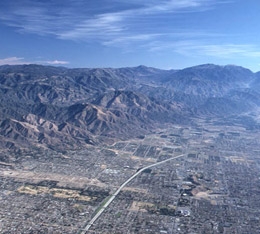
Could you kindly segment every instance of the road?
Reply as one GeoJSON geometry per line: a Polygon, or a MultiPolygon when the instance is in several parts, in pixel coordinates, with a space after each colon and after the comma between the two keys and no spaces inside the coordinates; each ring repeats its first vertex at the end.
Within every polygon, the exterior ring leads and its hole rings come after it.
{"type": "Polygon", "coordinates": [[[87,232],[94,223],[101,215],[104,211],[116,197],[123,188],[132,180],[145,170],[149,168],[154,167],[169,161],[175,159],[185,156],[187,154],[182,154],[156,163],[155,163],[142,168],[133,175],[120,186],[112,195],[105,204],[103,204],[99,211],[96,214],[91,220],[82,230],[79,234],[83,234],[87,233],[87,232]]]}

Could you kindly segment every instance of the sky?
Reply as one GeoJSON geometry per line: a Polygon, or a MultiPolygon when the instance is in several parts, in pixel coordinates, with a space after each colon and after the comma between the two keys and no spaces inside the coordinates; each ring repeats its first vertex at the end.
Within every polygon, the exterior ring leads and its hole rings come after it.
{"type": "Polygon", "coordinates": [[[142,65],[164,69],[180,69],[201,64],[210,63],[221,65],[229,64],[243,66],[255,72],[260,70],[260,0],[125,0],[0,0],[0,65],[8,64],[12,65],[19,64],[38,64],[71,67],[130,67],[142,65]]]}

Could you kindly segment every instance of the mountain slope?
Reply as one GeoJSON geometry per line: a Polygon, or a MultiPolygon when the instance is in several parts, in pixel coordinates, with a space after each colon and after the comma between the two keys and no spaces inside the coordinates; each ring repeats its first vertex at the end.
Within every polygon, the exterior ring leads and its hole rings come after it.
{"type": "Polygon", "coordinates": [[[102,142],[112,142],[117,139],[126,139],[147,133],[165,123],[190,123],[190,117],[202,116],[219,116],[226,117],[235,115],[239,116],[252,115],[255,119],[259,112],[260,99],[260,78],[259,73],[254,73],[247,69],[236,66],[220,66],[209,64],[178,70],[163,70],[142,66],[131,68],[73,69],[35,65],[5,66],[0,66],[0,148],[17,149],[32,147],[49,147],[57,149],[63,149],[83,147],[87,144],[98,144],[102,142]]]}

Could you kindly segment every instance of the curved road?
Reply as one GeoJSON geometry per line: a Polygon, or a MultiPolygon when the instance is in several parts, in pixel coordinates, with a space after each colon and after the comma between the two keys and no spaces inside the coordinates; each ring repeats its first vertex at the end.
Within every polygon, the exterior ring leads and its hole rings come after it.
{"type": "Polygon", "coordinates": [[[183,154],[173,157],[170,158],[144,167],[138,171],[122,184],[113,194],[109,199],[101,208],[91,220],[82,230],[80,233],[83,234],[87,233],[87,232],[93,224],[101,215],[104,211],[110,204],[124,187],[132,180],[145,170],[149,168],[157,166],[171,160],[185,156],[187,154],[183,154]]]}

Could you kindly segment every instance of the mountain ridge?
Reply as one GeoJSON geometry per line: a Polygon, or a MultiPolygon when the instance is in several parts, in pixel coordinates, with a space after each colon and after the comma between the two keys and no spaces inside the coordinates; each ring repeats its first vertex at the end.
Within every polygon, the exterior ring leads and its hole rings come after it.
{"type": "Polygon", "coordinates": [[[254,73],[248,69],[232,65],[222,66],[211,64],[204,64],[188,68],[175,70],[165,70],[144,66],[120,68],[71,68],[36,65],[30,65],[0,66],[0,145],[4,148],[17,150],[24,147],[42,147],[64,149],[83,147],[88,144],[96,144],[112,142],[118,139],[126,139],[151,132],[158,127],[164,124],[186,123],[191,125],[193,116],[220,116],[245,115],[255,116],[259,113],[260,81],[260,73],[254,73]]]}

